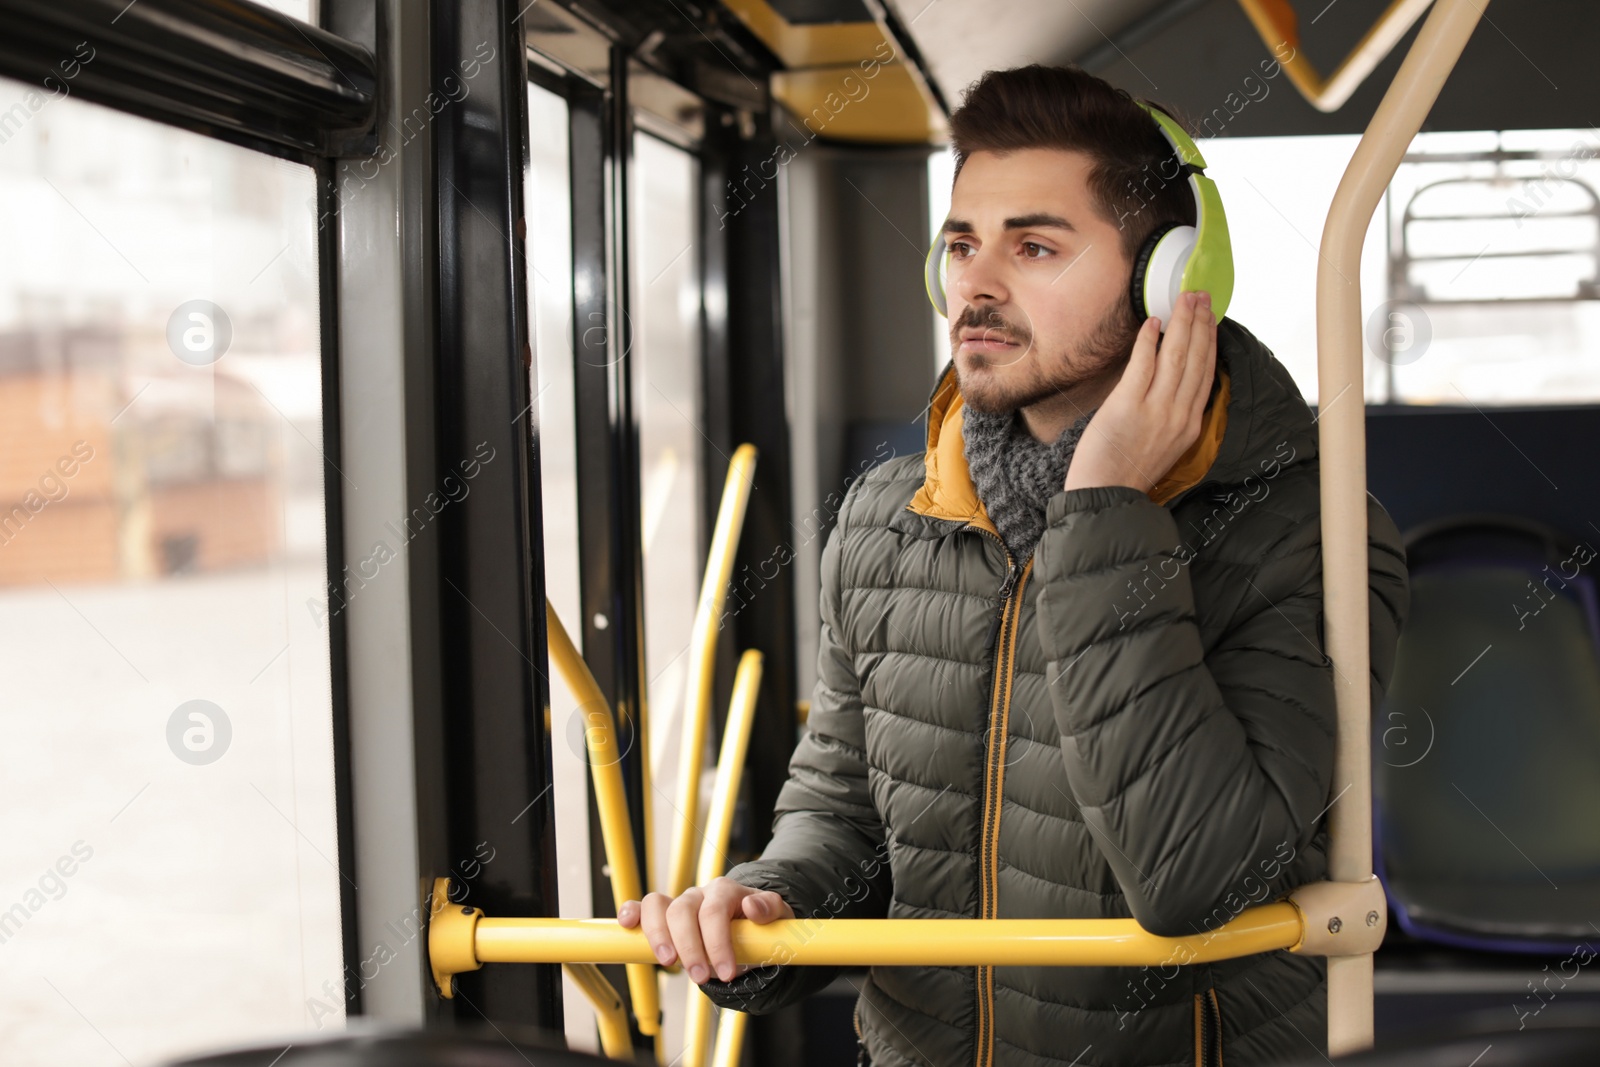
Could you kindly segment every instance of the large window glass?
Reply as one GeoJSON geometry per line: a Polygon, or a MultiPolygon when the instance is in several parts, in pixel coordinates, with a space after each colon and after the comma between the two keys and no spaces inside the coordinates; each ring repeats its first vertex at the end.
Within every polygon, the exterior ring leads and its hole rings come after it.
{"type": "MultiPolygon", "coordinates": [[[[697,213],[698,165],[692,154],[647,134],[634,137],[632,280],[632,357],[634,406],[639,425],[646,651],[653,792],[653,868],[658,878],[668,867],[673,827],[677,819],[677,774],[689,663],[689,643],[704,564],[701,554],[701,449],[710,447],[701,431],[701,280],[697,213]]],[[[667,1048],[681,1048],[681,1017],[686,978],[672,979],[665,1001],[667,1048]]]]}
{"type": "Polygon", "coordinates": [[[1371,323],[1369,345],[1382,366],[1381,397],[1409,403],[1585,403],[1600,400],[1600,367],[1592,357],[1600,343],[1600,176],[1600,141],[1592,130],[1527,130],[1523,131],[1420,134],[1390,186],[1385,217],[1389,239],[1389,306],[1384,323],[1371,323]]]}
{"type": "MultiPolygon", "coordinates": [[[[571,215],[568,108],[565,99],[540,87],[529,85],[530,158],[525,187],[525,211],[528,222],[527,256],[536,366],[533,413],[540,445],[545,592],[575,643],[582,645],[573,347],[571,215]]],[[[557,670],[550,677],[559,900],[564,918],[592,916],[584,721],[576,699],[557,670]]],[[[564,988],[566,1029],[571,1047],[598,1050],[595,1015],[580,988],[567,979],[564,988]]]]}
{"type": "Polygon", "coordinates": [[[649,686],[653,780],[657,785],[654,870],[663,872],[668,864],[672,821],[678,817],[671,808],[688,670],[688,646],[703,567],[699,539],[701,419],[700,378],[700,277],[696,235],[696,161],[688,152],[642,133],[634,141],[632,356],[634,400],[640,437],[642,543],[644,552],[646,655],[649,686]]]}
{"type": "Polygon", "coordinates": [[[310,169],[187,133],[10,81],[0,81],[0,343],[0,645],[7,686],[0,717],[0,931],[0,1047],[7,1065],[117,1065],[342,1022],[343,990],[330,689],[324,476],[339,477],[323,447],[315,186],[310,169]]]}

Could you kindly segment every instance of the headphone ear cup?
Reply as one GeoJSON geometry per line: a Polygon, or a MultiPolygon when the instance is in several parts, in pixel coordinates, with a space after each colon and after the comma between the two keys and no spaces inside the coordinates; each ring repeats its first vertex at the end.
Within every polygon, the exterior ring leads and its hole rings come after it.
{"type": "Polygon", "coordinates": [[[942,233],[935,238],[925,262],[925,291],[934,308],[941,317],[948,317],[948,304],[944,288],[943,271],[947,249],[946,242],[942,233]]]}
{"type": "Polygon", "coordinates": [[[1151,316],[1151,311],[1146,305],[1144,296],[1145,280],[1151,258],[1162,237],[1177,227],[1179,223],[1168,223],[1160,225],[1147,237],[1134,258],[1129,291],[1130,302],[1135,318],[1141,323],[1151,316]]]}

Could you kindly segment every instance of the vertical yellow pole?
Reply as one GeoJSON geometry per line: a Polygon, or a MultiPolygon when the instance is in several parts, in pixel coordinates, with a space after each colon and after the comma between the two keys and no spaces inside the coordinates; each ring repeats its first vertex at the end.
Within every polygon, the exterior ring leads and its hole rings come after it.
{"type": "Polygon", "coordinates": [[[737,448],[730,462],[690,639],[690,657],[677,785],[677,814],[665,891],[675,898],[690,886],[696,846],[700,779],[714,677],[716,642],[738,542],[750,494],[757,455],[755,447],[746,443],[737,448]]]}
{"type": "MultiPolygon", "coordinates": [[[[1338,798],[1329,811],[1331,842],[1328,877],[1335,882],[1360,882],[1372,877],[1367,510],[1362,324],[1359,280],[1362,244],[1374,210],[1482,14],[1483,0],[1438,0],[1369,124],[1335,193],[1323,234],[1317,280],[1318,372],[1323,574],[1327,652],[1334,663],[1339,722],[1334,787],[1338,798]]],[[[1339,1055],[1370,1047],[1373,1039],[1372,955],[1328,958],[1329,1054],[1339,1055]]]]}
{"type": "MultiPolygon", "coordinates": [[[[696,871],[696,883],[704,885],[725,871],[727,848],[760,689],[764,661],[761,652],[747,649],[740,660],[717,766],[715,784],[696,871]]],[[[711,1031],[712,1002],[691,982],[686,1007],[685,1046],[680,1067],[704,1067],[707,1042],[711,1031]]],[[[718,1047],[736,1038],[728,1017],[743,1014],[725,1009],[722,1026],[718,1032],[718,1047]]],[[[742,1039],[743,1026],[741,1022],[736,1033],[742,1039]]],[[[737,1046],[732,1054],[737,1058],[737,1046]]]]}
{"type": "Polygon", "coordinates": [[[720,1014],[714,1053],[712,1060],[712,1067],[737,1067],[740,1060],[746,1025],[749,1017],[745,1013],[726,1009],[720,1014]]]}

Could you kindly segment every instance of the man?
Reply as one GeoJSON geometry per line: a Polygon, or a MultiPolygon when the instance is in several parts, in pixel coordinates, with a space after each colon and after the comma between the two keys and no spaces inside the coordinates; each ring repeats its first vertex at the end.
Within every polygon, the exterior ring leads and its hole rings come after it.
{"type": "MultiPolygon", "coordinates": [[[[1332,665],[1323,652],[1317,442],[1312,416],[1285,368],[1247,330],[1185,293],[1168,323],[1136,320],[1128,293],[1134,252],[1161,223],[1194,223],[1194,199],[1176,180],[1131,200],[1171,152],[1149,115],[1123,93],[1076,69],[1033,67],[984,75],[950,121],[958,168],[945,235],[951,249],[947,287],[953,360],[934,391],[926,456],[886,462],[853,485],[823,555],[819,682],[764,855],[672,901],[658,893],[622,909],[623,926],[642,926],[662,963],[679,961],[718,1003],[758,1013],[796,1001],[832,979],[828,969],[768,966],[740,973],[732,961],[729,920],[801,917],[1129,917],[1157,935],[1200,934],[1324,874],[1336,726],[1332,665]]],[[[1247,1065],[1279,1062],[1325,1048],[1324,962],[1276,952],[1223,962],[1138,968],[946,967],[873,968],[856,1006],[864,1058],[877,1065],[1247,1065]]],[[[1371,659],[1374,698],[1387,683],[1409,597],[1403,551],[1394,523],[1369,496],[1371,659]]]]}

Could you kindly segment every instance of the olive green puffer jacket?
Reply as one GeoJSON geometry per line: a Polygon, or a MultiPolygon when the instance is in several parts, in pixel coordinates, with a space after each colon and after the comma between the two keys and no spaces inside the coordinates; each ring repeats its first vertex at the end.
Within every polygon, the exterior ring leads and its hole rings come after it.
{"type": "MultiPolygon", "coordinates": [[[[934,395],[928,455],[888,461],[853,484],[824,552],[818,685],[764,855],[729,872],[738,882],[779,892],[801,917],[1133,917],[1157,935],[1201,933],[1325,874],[1325,812],[1335,799],[1333,666],[1323,652],[1317,442],[1312,416],[1286,370],[1250,332],[1227,318],[1219,324],[1218,373],[1199,442],[1148,495],[1128,487],[1089,487],[1055,495],[1034,560],[1012,563],[975,495],[961,452],[959,395],[949,368],[934,395]]],[[[858,1028],[875,1067],[1249,1065],[1279,1062],[1325,1048],[1324,962],[1279,951],[1221,963],[1134,968],[874,967],[858,998],[858,1028]]],[[[1388,682],[1409,597],[1403,549],[1391,518],[1369,497],[1371,668],[1374,703],[1388,682]]],[[[758,1013],[794,1002],[832,980],[831,969],[771,966],[705,989],[720,1004],[758,1013]]]]}

